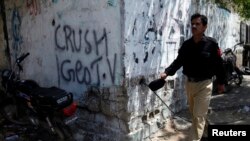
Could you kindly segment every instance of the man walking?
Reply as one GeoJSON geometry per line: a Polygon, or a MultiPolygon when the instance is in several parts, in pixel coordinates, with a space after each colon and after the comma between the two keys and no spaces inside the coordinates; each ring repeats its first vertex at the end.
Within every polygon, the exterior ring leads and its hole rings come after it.
{"type": "Polygon", "coordinates": [[[170,66],[166,68],[164,72],[160,74],[161,79],[165,79],[169,74],[170,76],[175,74],[177,70],[183,67],[183,74],[186,76],[187,80],[185,84],[186,92],[188,100],[189,108],[192,118],[192,128],[190,137],[192,141],[199,141],[202,137],[204,130],[208,108],[210,102],[212,91],[212,76],[216,75],[218,82],[218,92],[220,93],[224,91],[224,82],[225,77],[221,55],[220,50],[217,43],[215,39],[205,36],[204,32],[206,31],[208,21],[206,16],[197,13],[191,16],[192,33],[194,35],[189,39],[185,41],[180,48],[177,57],[170,66]]]}

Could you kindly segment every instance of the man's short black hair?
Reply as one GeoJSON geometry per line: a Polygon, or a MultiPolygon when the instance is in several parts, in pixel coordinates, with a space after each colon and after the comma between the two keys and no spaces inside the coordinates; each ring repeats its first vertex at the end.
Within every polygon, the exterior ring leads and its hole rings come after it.
{"type": "Polygon", "coordinates": [[[194,20],[192,19],[201,18],[202,23],[204,26],[207,25],[208,21],[207,17],[204,15],[198,14],[200,13],[196,13],[192,15],[191,17],[191,21],[194,20]]]}

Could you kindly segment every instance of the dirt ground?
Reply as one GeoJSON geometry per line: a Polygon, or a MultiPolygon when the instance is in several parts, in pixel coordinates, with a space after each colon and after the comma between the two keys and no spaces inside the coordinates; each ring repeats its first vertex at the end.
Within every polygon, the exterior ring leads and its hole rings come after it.
{"type": "MultiPolygon", "coordinates": [[[[229,87],[228,91],[222,94],[218,94],[214,93],[211,100],[208,117],[209,124],[214,125],[222,125],[220,124],[227,125],[250,124],[250,75],[244,75],[243,83],[239,86],[233,86],[229,87]]],[[[185,121],[181,119],[172,119],[174,120],[167,121],[165,122],[166,127],[165,128],[160,130],[154,134],[149,137],[146,141],[187,141],[188,139],[188,134],[191,124],[190,122],[185,121]]],[[[178,113],[176,113],[177,116],[185,118],[190,120],[189,112],[186,109],[178,113]]]]}
{"type": "MultiPolygon", "coordinates": [[[[245,75],[241,86],[234,86],[230,87],[228,92],[221,94],[213,94],[212,97],[209,110],[208,119],[209,123],[213,125],[224,124],[250,124],[250,75],[245,75]]],[[[176,114],[177,117],[182,117],[180,118],[174,119],[166,121],[165,122],[165,128],[161,129],[157,132],[153,134],[148,138],[144,141],[187,141],[188,139],[188,133],[191,125],[189,113],[186,109],[176,114]],[[186,121],[181,118],[184,118],[189,120],[190,121],[186,121]]],[[[1,139],[2,138],[0,133],[0,141],[1,139]]]]}

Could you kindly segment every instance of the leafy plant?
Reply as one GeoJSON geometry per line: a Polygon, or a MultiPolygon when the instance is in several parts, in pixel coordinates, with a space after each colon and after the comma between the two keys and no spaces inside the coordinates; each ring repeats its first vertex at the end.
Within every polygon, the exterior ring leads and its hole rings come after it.
{"type": "Polygon", "coordinates": [[[248,20],[250,19],[250,0],[213,0],[215,3],[224,8],[229,9],[232,11],[233,11],[239,14],[243,19],[248,20]]]}

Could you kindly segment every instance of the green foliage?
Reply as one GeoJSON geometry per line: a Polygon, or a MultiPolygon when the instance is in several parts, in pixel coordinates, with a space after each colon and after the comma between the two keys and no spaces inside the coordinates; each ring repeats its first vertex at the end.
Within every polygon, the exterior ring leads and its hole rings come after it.
{"type": "Polygon", "coordinates": [[[219,5],[219,6],[229,9],[231,9],[240,15],[243,19],[248,20],[250,19],[250,0],[215,0],[213,1],[219,5]]]}

